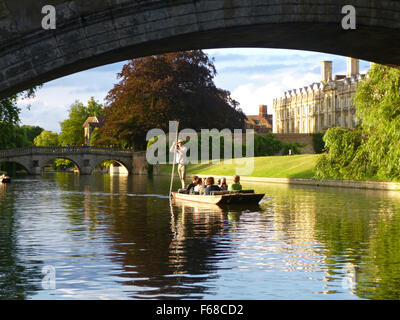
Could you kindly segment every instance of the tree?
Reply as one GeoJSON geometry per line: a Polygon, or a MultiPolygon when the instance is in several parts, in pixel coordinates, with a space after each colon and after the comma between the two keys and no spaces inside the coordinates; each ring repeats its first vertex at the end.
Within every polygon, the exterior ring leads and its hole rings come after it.
{"type": "Polygon", "coordinates": [[[20,93],[11,96],[4,99],[0,100],[0,122],[8,124],[17,124],[20,120],[19,116],[21,109],[17,105],[18,100],[28,99],[34,97],[37,90],[40,86],[38,87],[34,87],[20,93]]]}
{"type": "Polygon", "coordinates": [[[58,138],[59,138],[57,133],[46,130],[45,130],[41,132],[41,134],[34,139],[34,144],[39,147],[39,146],[46,147],[54,147],[59,145],[59,143],[58,138]]]}
{"type": "Polygon", "coordinates": [[[99,144],[112,145],[123,147],[133,147],[144,150],[146,146],[145,138],[147,131],[153,128],[160,128],[167,132],[169,120],[180,120],[180,128],[191,128],[197,130],[204,128],[231,129],[244,127],[245,115],[238,107],[239,103],[232,99],[229,92],[216,87],[213,80],[216,74],[216,70],[212,60],[201,50],[192,50],[194,51],[161,54],[133,60],[126,64],[118,75],[120,80],[108,94],[106,98],[107,104],[105,108],[106,119],[104,127],[99,130],[100,139],[96,142],[99,144]]]}
{"type": "Polygon", "coordinates": [[[28,141],[33,145],[34,144],[34,140],[37,136],[41,134],[42,131],[44,131],[44,129],[38,126],[34,126],[24,125],[20,127],[24,130],[25,130],[28,141]]]}
{"type": "Polygon", "coordinates": [[[76,101],[70,106],[68,119],[60,122],[61,129],[61,133],[59,137],[59,143],[63,145],[84,145],[84,129],[82,126],[88,117],[93,116],[102,116],[104,113],[103,105],[95,101],[92,96],[86,107],[82,102],[76,101]]]}
{"type": "Polygon", "coordinates": [[[261,156],[271,156],[276,154],[280,152],[280,151],[283,147],[283,143],[280,141],[275,139],[275,136],[271,133],[270,133],[266,135],[258,135],[260,134],[255,135],[254,142],[254,156],[258,157],[261,156]]]}
{"type": "Polygon", "coordinates": [[[333,128],[328,130],[323,138],[328,152],[319,159],[316,169],[317,176],[324,178],[331,177],[349,179],[361,179],[400,180],[400,150],[397,145],[400,140],[400,70],[380,65],[374,64],[371,68],[366,79],[362,81],[356,92],[354,101],[357,108],[357,115],[363,124],[355,129],[333,128]]]}

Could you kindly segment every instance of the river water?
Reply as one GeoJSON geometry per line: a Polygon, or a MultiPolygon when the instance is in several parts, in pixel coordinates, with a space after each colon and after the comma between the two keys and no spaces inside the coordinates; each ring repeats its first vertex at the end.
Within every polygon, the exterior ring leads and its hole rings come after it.
{"type": "Polygon", "coordinates": [[[168,198],[169,178],[137,176],[113,177],[104,175],[80,176],[69,174],[47,174],[40,177],[17,178],[9,185],[0,187],[0,298],[5,299],[400,299],[400,193],[319,187],[290,186],[277,184],[245,184],[245,188],[251,188],[266,194],[259,207],[245,208],[193,207],[179,202],[170,207],[168,198]]]}

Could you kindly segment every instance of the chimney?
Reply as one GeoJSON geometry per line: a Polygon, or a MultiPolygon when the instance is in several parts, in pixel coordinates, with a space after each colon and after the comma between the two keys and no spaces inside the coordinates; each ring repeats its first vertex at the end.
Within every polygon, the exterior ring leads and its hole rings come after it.
{"type": "Polygon", "coordinates": [[[322,61],[321,64],[321,80],[327,82],[331,81],[332,79],[332,61],[322,61]]]}
{"type": "Polygon", "coordinates": [[[267,118],[268,113],[267,110],[267,105],[260,105],[259,108],[259,119],[263,118],[267,118]]]}
{"type": "Polygon", "coordinates": [[[352,57],[347,57],[347,77],[351,77],[359,74],[359,59],[351,58],[352,57]]]}

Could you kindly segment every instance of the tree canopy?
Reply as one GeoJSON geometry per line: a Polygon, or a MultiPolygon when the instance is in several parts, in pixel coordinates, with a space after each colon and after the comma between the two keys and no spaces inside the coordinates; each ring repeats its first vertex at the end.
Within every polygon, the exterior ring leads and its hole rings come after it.
{"type": "Polygon", "coordinates": [[[43,130],[40,135],[37,136],[34,140],[34,144],[37,146],[43,146],[43,147],[47,146],[49,147],[54,146],[58,146],[59,144],[58,139],[58,135],[57,133],[46,130],[43,130]]]}
{"type": "Polygon", "coordinates": [[[21,127],[18,124],[20,120],[19,116],[21,111],[17,104],[19,100],[33,98],[38,87],[33,88],[11,96],[7,98],[0,100],[0,149],[5,149],[28,146],[33,146],[33,140],[43,129],[39,127],[27,126],[26,125],[21,127]]]}
{"type": "Polygon", "coordinates": [[[357,116],[362,120],[362,125],[356,129],[332,128],[326,132],[324,139],[328,153],[322,156],[316,167],[318,177],[328,178],[361,179],[400,180],[400,150],[397,145],[400,140],[400,70],[381,65],[373,64],[369,72],[368,76],[361,84],[357,90],[354,100],[357,108],[357,116]]]}
{"type": "Polygon", "coordinates": [[[93,97],[91,97],[86,106],[81,101],[76,101],[70,106],[68,118],[60,123],[61,128],[61,132],[59,136],[59,143],[62,145],[84,145],[84,129],[82,126],[88,117],[93,116],[102,116],[104,113],[103,105],[95,101],[93,97]]]}
{"type": "Polygon", "coordinates": [[[107,104],[105,108],[106,121],[104,127],[100,129],[98,133],[100,137],[97,144],[113,145],[123,147],[133,146],[137,149],[146,149],[145,139],[147,131],[153,128],[159,128],[166,131],[170,120],[180,120],[180,128],[191,128],[197,130],[204,128],[231,129],[244,127],[245,115],[238,107],[239,103],[232,99],[229,92],[216,87],[214,80],[216,70],[212,60],[202,50],[192,50],[194,51],[161,54],[133,60],[126,64],[118,75],[120,80],[108,94],[106,98],[107,104]]]}

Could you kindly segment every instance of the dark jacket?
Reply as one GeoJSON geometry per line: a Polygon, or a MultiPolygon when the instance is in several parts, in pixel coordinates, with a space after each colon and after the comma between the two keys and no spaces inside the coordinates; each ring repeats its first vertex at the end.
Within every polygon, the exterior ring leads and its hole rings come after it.
{"type": "Polygon", "coordinates": [[[210,195],[212,191],[221,191],[220,187],[217,185],[210,185],[206,187],[205,190],[205,195],[210,195]]]}

